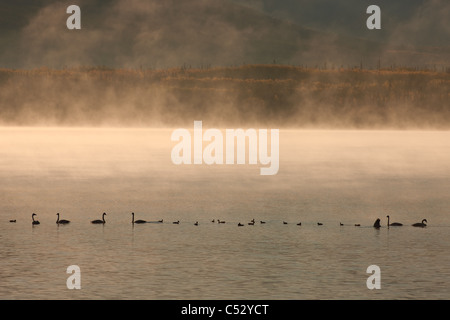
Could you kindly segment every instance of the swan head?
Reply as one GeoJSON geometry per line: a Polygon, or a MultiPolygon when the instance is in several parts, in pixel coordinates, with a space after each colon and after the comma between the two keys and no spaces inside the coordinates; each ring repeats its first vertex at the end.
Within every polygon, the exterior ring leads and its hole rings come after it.
{"type": "Polygon", "coordinates": [[[34,214],[33,212],[32,217],[36,216],[35,212],[34,214]]]}
{"type": "Polygon", "coordinates": [[[425,219],[423,219],[422,221],[423,225],[426,221],[427,224],[427,220],[425,219]]]}

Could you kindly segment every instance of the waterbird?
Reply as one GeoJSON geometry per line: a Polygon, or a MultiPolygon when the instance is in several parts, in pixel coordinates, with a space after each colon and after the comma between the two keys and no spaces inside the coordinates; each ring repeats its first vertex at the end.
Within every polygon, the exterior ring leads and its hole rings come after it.
{"type": "Polygon", "coordinates": [[[91,221],[92,224],[105,224],[106,222],[104,216],[106,215],[105,211],[102,215],[102,219],[100,221],[99,219],[91,221]]]}
{"type": "Polygon", "coordinates": [[[403,224],[401,223],[396,222],[392,223],[389,223],[390,219],[390,216],[389,215],[385,216],[387,217],[388,221],[387,225],[390,226],[403,226],[403,224]]]}
{"type": "Polygon", "coordinates": [[[67,224],[71,222],[68,220],[63,220],[65,219],[60,220],[60,214],[58,213],[56,214],[57,216],[56,224],[67,224]]]}
{"type": "Polygon", "coordinates": [[[17,221],[15,220],[9,220],[10,223],[15,223],[17,221]]]}
{"type": "Polygon", "coordinates": [[[267,222],[263,221],[260,221],[261,224],[265,224],[267,222]]]}
{"type": "Polygon", "coordinates": [[[245,226],[243,224],[239,223],[238,222],[238,226],[245,226]]]}
{"type": "Polygon", "coordinates": [[[301,222],[300,222],[296,224],[299,226],[301,226],[301,222]]]}
{"type": "Polygon", "coordinates": [[[198,226],[198,221],[197,221],[193,224],[196,226],[198,226]]]}
{"type": "Polygon", "coordinates": [[[218,219],[219,220],[217,220],[219,224],[224,223],[226,222],[224,221],[222,221],[218,219]]]}
{"type": "Polygon", "coordinates": [[[132,213],[132,223],[135,224],[133,223],[140,224],[148,222],[144,220],[136,220],[135,222],[134,218],[134,214],[135,215],[133,211],[132,213]]]}
{"type": "Polygon", "coordinates": [[[163,219],[162,219],[157,222],[162,223],[163,223],[163,219]]]}
{"type": "Polygon", "coordinates": [[[340,226],[344,226],[344,224],[340,222],[340,226]]]}
{"type": "Polygon", "coordinates": [[[411,226],[416,227],[425,227],[427,226],[426,222],[427,224],[427,220],[425,219],[423,219],[421,223],[415,223],[411,226]]]}
{"type": "Polygon", "coordinates": [[[356,224],[353,226],[360,226],[360,224],[356,224]]]}
{"type": "Polygon", "coordinates": [[[323,225],[323,223],[318,222],[317,225],[319,226],[323,225]]]}
{"type": "Polygon", "coordinates": [[[36,215],[34,212],[32,215],[32,225],[38,225],[41,223],[39,221],[35,220],[34,221],[34,216],[36,216],[36,215]]]}
{"type": "Polygon", "coordinates": [[[373,227],[378,229],[379,228],[381,227],[380,223],[380,219],[378,218],[377,218],[373,226],[373,227]]]}
{"type": "Polygon", "coordinates": [[[283,221],[283,224],[289,224],[285,221],[283,221]]]}
{"type": "Polygon", "coordinates": [[[173,224],[179,224],[180,223],[179,219],[178,221],[174,221],[173,224]]]}

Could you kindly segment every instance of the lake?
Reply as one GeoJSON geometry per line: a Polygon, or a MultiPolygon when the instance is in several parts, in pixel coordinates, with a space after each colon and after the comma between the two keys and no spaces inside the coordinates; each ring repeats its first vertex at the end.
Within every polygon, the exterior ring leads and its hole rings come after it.
{"type": "Polygon", "coordinates": [[[260,165],[173,165],[170,153],[175,143],[170,140],[172,129],[118,128],[54,128],[0,127],[0,299],[280,299],[289,300],[312,299],[450,299],[450,131],[280,130],[280,159],[278,175],[260,176],[260,165]],[[68,290],[66,281],[70,275],[65,271],[70,264],[80,267],[81,290],[68,290]],[[369,265],[379,265],[381,289],[368,290],[365,282],[371,274],[366,272],[369,265]],[[131,224],[131,211],[140,219],[155,221],[163,219],[164,223],[131,224]],[[89,221],[100,218],[103,212],[107,212],[105,225],[93,225],[89,221]],[[72,222],[67,225],[56,225],[56,213],[72,222]],[[402,227],[387,227],[386,215],[390,215],[391,221],[404,223],[402,227]],[[410,226],[427,218],[427,228],[417,228],[410,226]],[[31,213],[36,213],[41,225],[32,226],[31,213]],[[381,229],[372,228],[377,217],[381,219],[381,229]],[[247,225],[254,218],[255,225],[247,225]]]}

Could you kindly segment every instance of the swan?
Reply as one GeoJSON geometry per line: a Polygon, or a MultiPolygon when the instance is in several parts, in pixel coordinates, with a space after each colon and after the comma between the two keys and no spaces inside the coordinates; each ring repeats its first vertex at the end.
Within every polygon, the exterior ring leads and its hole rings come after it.
{"type": "Polygon", "coordinates": [[[71,222],[68,220],[60,220],[60,215],[59,213],[55,214],[57,215],[57,219],[56,224],[67,224],[71,222]]]}
{"type": "Polygon", "coordinates": [[[425,219],[423,219],[421,223],[415,223],[411,226],[418,227],[425,227],[427,226],[426,222],[427,224],[427,220],[425,219]]]}
{"type": "Polygon", "coordinates": [[[356,224],[353,226],[360,226],[360,224],[356,224]]]}
{"type": "Polygon", "coordinates": [[[9,220],[10,223],[15,223],[16,222],[15,218],[14,220],[9,220]]]}
{"type": "Polygon", "coordinates": [[[319,226],[323,225],[323,223],[318,222],[317,225],[319,226]]]}
{"type": "Polygon", "coordinates": [[[180,221],[179,220],[174,222],[172,223],[174,224],[179,224],[180,221]]]}
{"type": "Polygon", "coordinates": [[[300,222],[296,224],[299,226],[301,226],[301,222],[300,222]]]}
{"type": "Polygon", "coordinates": [[[380,223],[380,219],[378,218],[377,218],[373,226],[373,227],[378,229],[379,228],[381,227],[380,223]]]}
{"type": "Polygon", "coordinates": [[[36,215],[34,212],[32,215],[32,225],[38,225],[41,223],[39,221],[35,220],[34,221],[34,216],[36,216],[36,215]]]}
{"type": "Polygon", "coordinates": [[[265,224],[267,222],[263,221],[260,221],[261,224],[265,224]]]}
{"type": "Polygon", "coordinates": [[[392,223],[389,223],[390,216],[389,215],[385,216],[388,218],[388,226],[403,226],[403,224],[401,223],[396,222],[392,223]]]}
{"type": "Polygon", "coordinates": [[[344,224],[340,222],[340,226],[344,226],[344,224]]]}
{"type": "Polygon", "coordinates": [[[245,226],[243,224],[239,223],[238,222],[238,226],[245,226]]]}
{"type": "Polygon", "coordinates": [[[144,220],[136,220],[135,222],[134,217],[134,212],[132,212],[132,221],[133,225],[135,223],[140,224],[148,222],[144,220]]]}
{"type": "Polygon", "coordinates": [[[224,221],[222,221],[218,219],[219,220],[217,220],[219,224],[224,223],[226,222],[224,221]]]}
{"type": "Polygon", "coordinates": [[[283,224],[288,224],[288,222],[284,221],[283,220],[283,224]]]}
{"type": "Polygon", "coordinates": [[[102,220],[94,220],[90,222],[93,224],[105,224],[106,222],[104,217],[106,214],[107,213],[103,213],[102,216],[102,220]]]}

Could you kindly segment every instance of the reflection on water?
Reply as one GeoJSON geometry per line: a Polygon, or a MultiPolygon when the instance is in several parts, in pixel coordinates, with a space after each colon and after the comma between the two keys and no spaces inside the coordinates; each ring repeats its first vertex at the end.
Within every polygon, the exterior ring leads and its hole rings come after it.
{"type": "Polygon", "coordinates": [[[260,176],[258,165],[174,166],[171,161],[171,130],[129,129],[113,129],[1,128],[0,133],[0,231],[0,298],[43,299],[303,299],[390,299],[394,298],[449,299],[450,261],[449,250],[450,132],[378,131],[280,131],[280,170],[276,176],[260,176]],[[82,290],[68,290],[66,268],[73,263],[81,267],[82,290]],[[382,290],[368,290],[366,268],[373,263],[381,267],[382,290]],[[136,219],[153,220],[165,219],[163,224],[131,225],[131,212],[136,212],[136,219]],[[386,228],[386,214],[405,225],[398,228],[386,228]],[[64,226],[56,226],[56,212],[72,223],[64,226]],[[106,225],[91,225],[89,221],[100,218],[107,211],[106,225]],[[427,217],[428,228],[414,228],[410,225],[427,217]],[[375,218],[381,218],[383,227],[378,231],[371,227],[375,218]],[[31,226],[31,215],[36,212],[42,225],[31,226]],[[211,223],[212,219],[226,220],[225,224],[211,223]],[[246,224],[252,219],[256,220],[254,227],[246,224]],[[239,221],[246,226],[237,227],[239,221]]]}

